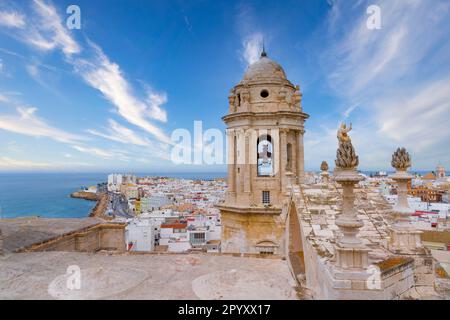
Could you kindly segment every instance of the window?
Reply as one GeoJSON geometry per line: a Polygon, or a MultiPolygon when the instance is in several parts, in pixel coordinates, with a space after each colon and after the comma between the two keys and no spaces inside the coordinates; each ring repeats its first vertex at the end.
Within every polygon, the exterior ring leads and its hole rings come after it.
{"type": "Polygon", "coordinates": [[[274,248],[260,248],[259,250],[259,254],[264,255],[273,255],[274,253],[274,248]]]}
{"type": "Polygon", "coordinates": [[[269,176],[273,175],[273,149],[272,140],[269,135],[263,135],[258,138],[257,145],[257,176],[269,176]]]}
{"type": "Polygon", "coordinates": [[[194,245],[204,244],[206,238],[205,233],[191,233],[190,238],[191,243],[194,245]]]}
{"type": "Polygon", "coordinates": [[[260,96],[263,98],[267,98],[269,95],[269,94],[268,90],[264,89],[260,92],[260,96]]]}
{"type": "Polygon", "coordinates": [[[239,94],[237,94],[237,107],[239,107],[241,103],[241,95],[239,94]]]}
{"type": "Polygon", "coordinates": [[[262,203],[265,204],[270,204],[270,191],[262,191],[262,203]]]}
{"type": "Polygon", "coordinates": [[[259,254],[264,255],[272,255],[276,253],[278,246],[277,244],[271,241],[265,240],[264,241],[260,241],[260,242],[256,244],[256,250],[259,254]]]}

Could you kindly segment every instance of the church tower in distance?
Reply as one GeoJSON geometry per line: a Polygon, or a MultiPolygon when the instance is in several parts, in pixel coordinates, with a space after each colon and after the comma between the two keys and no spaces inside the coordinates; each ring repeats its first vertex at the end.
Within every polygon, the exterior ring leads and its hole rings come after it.
{"type": "Polygon", "coordinates": [[[300,182],[304,173],[304,148],[303,144],[304,122],[309,116],[303,112],[301,103],[302,95],[298,86],[294,86],[286,77],[285,72],[279,64],[268,58],[263,49],[259,60],[249,66],[242,80],[231,90],[229,98],[229,113],[221,119],[227,124],[227,137],[228,189],[224,203],[217,205],[221,212],[222,228],[222,252],[237,253],[284,254],[284,241],[286,212],[283,207],[287,208],[290,186],[300,182]]]}

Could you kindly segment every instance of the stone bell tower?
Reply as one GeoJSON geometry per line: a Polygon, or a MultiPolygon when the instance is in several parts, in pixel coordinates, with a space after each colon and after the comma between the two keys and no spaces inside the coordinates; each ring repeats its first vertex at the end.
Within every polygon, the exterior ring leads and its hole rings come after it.
{"type": "Polygon", "coordinates": [[[228,162],[228,189],[225,202],[219,205],[222,222],[222,252],[284,254],[284,237],[285,221],[282,215],[282,208],[288,197],[289,187],[302,179],[304,172],[304,149],[303,144],[304,122],[309,116],[303,112],[301,103],[302,95],[298,86],[294,86],[286,77],[285,72],[279,64],[268,58],[263,49],[259,60],[248,67],[241,82],[231,90],[229,98],[229,113],[221,119],[227,124],[228,162]]]}

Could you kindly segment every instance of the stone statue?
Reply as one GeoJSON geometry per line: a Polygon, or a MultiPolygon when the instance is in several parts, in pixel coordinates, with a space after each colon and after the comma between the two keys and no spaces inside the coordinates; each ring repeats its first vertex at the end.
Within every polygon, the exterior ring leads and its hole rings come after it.
{"type": "Polygon", "coordinates": [[[329,167],[327,162],[326,161],[322,161],[320,168],[321,171],[328,171],[329,167]]]}
{"type": "Polygon", "coordinates": [[[391,163],[392,167],[393,167],[399,171],[406,171],[410,166],[411,168],[411,159],[409,153],[407,152],[405,148],[398,148],[394,153],[392,156],[392,160],[391,163]]]}
{"type": "Polygon", "coordinates": [[[356,168],[359,164],[359,158],[356,154],[350,138],[347,133],[352,130],[352,124],[347,129],[346,124],[342,123],[337,133],[337,137],[339,141],[339,145],[336,158],[335,163],[338,168],[345,169],[352,169],[356,168]]]}
{"type": "Polygon", "coordinates": [[[348,134],[352,129],[352,125],[350,122],[350,127],[349,125],[348,129],[345,123],[341,123],[340,128],[339,128],[337,133],[337,137],[340,143],[346,141],[352,142],[348,134]]]}

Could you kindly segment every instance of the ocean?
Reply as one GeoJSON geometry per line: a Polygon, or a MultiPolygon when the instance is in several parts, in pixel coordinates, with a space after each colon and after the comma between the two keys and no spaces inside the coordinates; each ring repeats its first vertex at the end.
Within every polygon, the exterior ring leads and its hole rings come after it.
{"type": "MultiPolygon", "coordinates": [[[[70,194],[84,186],[88,186],[107,181],[107,173],[0,173],[0,218],[11,218],[31,216],[37,216],[49,218],[76,218],[87,217],[94,206],[95,202],[79,199],[70,198],[70,194]]],[[[190,179],[209,179],[226,177],[226,173],[136,173],[137,176],[159,176],[190,179]]]]}
{"type": "MultiPolygon", "coordinates": [[[[95,185],[99,183],[106,182],[108,173],[0,173],[0,218],[11,218],[31,216],[37,216],[51,218],[76,218],[87,217],[94,206],[95,202],[79,199],[70,198],[71,193],[80,189],[81,187],[95,185]]],[[[226,173],[222,172],[210,173],[134,173],[138,176],[159,176],[190,179],[207,179],[222,178],[226,177],[226,173]]],[[[412,171],[422,175],[430,171],[412,171]]],[[[376,171],[362,171],[368,175],[376,171]]]]}

